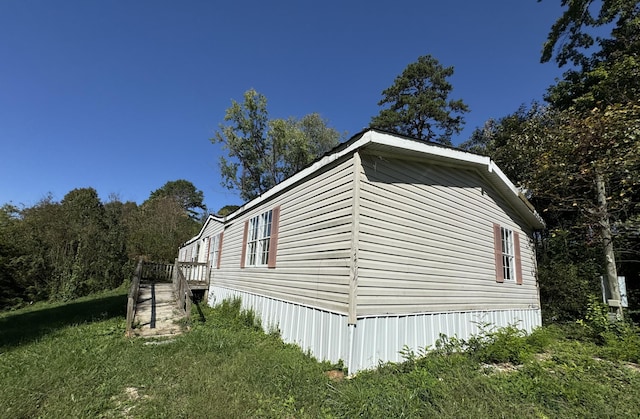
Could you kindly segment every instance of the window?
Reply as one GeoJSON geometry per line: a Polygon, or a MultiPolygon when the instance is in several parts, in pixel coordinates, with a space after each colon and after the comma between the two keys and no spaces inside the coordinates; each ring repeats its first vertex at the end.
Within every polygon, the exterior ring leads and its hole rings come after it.
{"type": "Polygon", "coordinates": [[[196,248],[195,254],[192,254],[192,262],[198,262],[199,255],[200,251],[200,243],[197,243],[196,248]]]}
{"type": "Polygon", "coordinates": [[[216,268],[217,266],[217,258],[218,242],[219,236],[217,235],[209,238],[209,255],[210,267],[212,268],[216,268]]]}
{"type": "Polygon", "coordinates": [[[494,253],[495,259],[496,281],[500,283],[505,282],[514,282],[518,284],[522,284],[522,272],[519,233],[497,224],[493,224],[494,240],[494,253]]]}
{"type": "Polygon", "coordinates": [[[247,256],[246,265],[251,266],[262,266],[266,265],[268,261],[269,247],[271,234],[272,210],[268,211],[250,219],[249,224],[247,247],[247,256]]]}
{"type": "Polygon", "coordinates": [[[501,250],[502,254],[503,276],[504,281],[511,281],[515,280],[515,258],[513,240],[513,231],[505,228],[501,226],[501,250]]]}
{"type": "Polygon", "coordinates": [[[243,244],[241,260],[241,268],[248,266],[266,266],[270,268],[275,268],[277,245],[280,207],[279,206],[253,217],[249,220],[245,222],[243,244]]]}
{"type": "Polygon", "coordinates": [[[210,262],[211,260],[210,267],[213,268],[219,268],[221,252],[222,242],[222,238],[223,233],[218,234],[210,238],[210,262]]]}

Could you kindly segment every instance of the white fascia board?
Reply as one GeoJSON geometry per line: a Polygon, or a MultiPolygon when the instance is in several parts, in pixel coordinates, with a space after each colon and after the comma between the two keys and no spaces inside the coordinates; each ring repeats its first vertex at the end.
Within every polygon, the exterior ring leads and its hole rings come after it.
{"type": "Polygon", "coordinates": [[[516,187],[493,161],[490,161],[487,167],[489,173],[494,173],[509,189],[513,194],[517,196],[519,195],[519,191],[516,187]]]}
{"type": "Polygon", "coordinates": [[[210,222],[217,222],[221,224],[224,224],[224,218],[220,218],[216,216],[212,215],[209,215],[198,234],[187,241],[180,246],[180,248],[184,247],[188,245],[201,238],[205,229],[207,228],[210,222]]]}
{"type": "Polygon", "coordinates": [[[370,131],[363,136],[371,136],[370,142],[422,153],[429,155],[440,157],[466,163],[482,165],[488,166],[491,162],[490,158],[455,149],[445,147],[403,138],[386,133],[370,131]]]}
{"type": "Polygon", "coordinates": [[[490,176],[497,177],[503,185],[507,187],[514,197],[513,202],[520,208],[525,207],[522,211],[528,217],[532,227],[539,229],[545,228],[546,224],[540,215],[535,210],[531,204],[522,193],[509,179],[493,161],[489,161],[488,170],[490,176]]]}

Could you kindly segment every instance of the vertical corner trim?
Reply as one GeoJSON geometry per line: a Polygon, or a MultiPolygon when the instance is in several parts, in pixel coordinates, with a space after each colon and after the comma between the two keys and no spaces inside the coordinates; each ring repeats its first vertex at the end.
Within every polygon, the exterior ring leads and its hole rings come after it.
{"type": "Polygon", "coordinates": [[[357,321],[357,299],[358,277],[359,236],[360,227],[359,223],[360,211],[361,166],[362,168],[361,157],[358,151],[355,151],[353,155],[353,187],[351,237],[351,244],[349,274],[349,291],[348,314],[348,324],[355,325],[357,321]]]}

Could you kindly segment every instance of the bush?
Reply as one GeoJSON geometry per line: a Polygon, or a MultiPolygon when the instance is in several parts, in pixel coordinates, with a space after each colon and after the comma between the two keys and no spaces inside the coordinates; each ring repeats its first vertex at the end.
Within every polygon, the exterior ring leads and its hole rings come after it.
{"type": "Polygon", "coordinates": [[[640,329],[636,325],[629,321],[611,319],[609,313],[609,308],[604,304],[595,296],[590,296],[585,317],[577,321],[584,331],[587,338],[589,338],[602,348],[601,351],[602,356],[609,359],[633,362],[640,362],[640,329]]]}
{"type": "Polygon", "coordinates": [[[233,320],[244,326],[258,330],[262,330],[261,322],[259,317],[256,317],[255,313],[251,310],[241,310],[242,303],[240,298],[235,298],[231,299],[225,299],[216,309],[225,317],[233,320]]]}
{"type": "MultiPolygon", "coordinates": [[[[499,328],[492,327],[489,323],[482,323],[480,327],[480,333],[473,335],[467,340],[441,335],[436,342],[435,352],[446,355],[461,352],[467,353],[473,360],[483,363],[508,363],[521,364],[527,361],[536,353],[542,352],[553,340],[553,332],[545,328],[538,328],[528,335],[525,331],[512,325],[499,328]]],[[[402,354],[411,362],[411,357],[402,354]]]]}
{"type": "Polygon", "coordinates": [[[540,289],[540,297],[544,322],[573,321],[585,315],[588,298],[596,289],[593,281],[589,279],[591,274],[590,266],[583,266],[564,261],[558,262],[552,261],[550,262],[543,262],[539,265],[538,274],[540,289]]]}

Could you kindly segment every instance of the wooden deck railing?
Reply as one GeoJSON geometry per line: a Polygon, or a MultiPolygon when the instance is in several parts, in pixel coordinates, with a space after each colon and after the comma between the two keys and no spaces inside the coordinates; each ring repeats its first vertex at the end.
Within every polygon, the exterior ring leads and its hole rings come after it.
{"type": "Polygon", "coordinates": [[[128,296],[127,305],[126,332],[129,336],[133,328],[133,323],[140,285],[140,281],[142,276],[143,267],[143,263],[142,259],[140,259],[135,270],[128,296]]]}
{"type": "Polygon", "coordinates": [[[142,270],[142,278],[145,280],[151,280],[163,282],[171,282],[173,277],[174,265],[163,263],[148,262],[144,262],[142,270]]]}
{"type": "Polygon", "coordinates": [[[187,281],[196,282],[208,282],[207,267],[207,263],[197,262],[176,262],[176,266],[181,269],[187,281]]]}
{"type": "Polygon", "coordinates": [[[177,305],[185,313],[185,317],[190,318],[191,305],[193,301],[193,294],[189,286],[187,279],[183,273],[179,262],[176,261],[173,273],[173,280],[174,292],[176,293],[177,305]]]}

